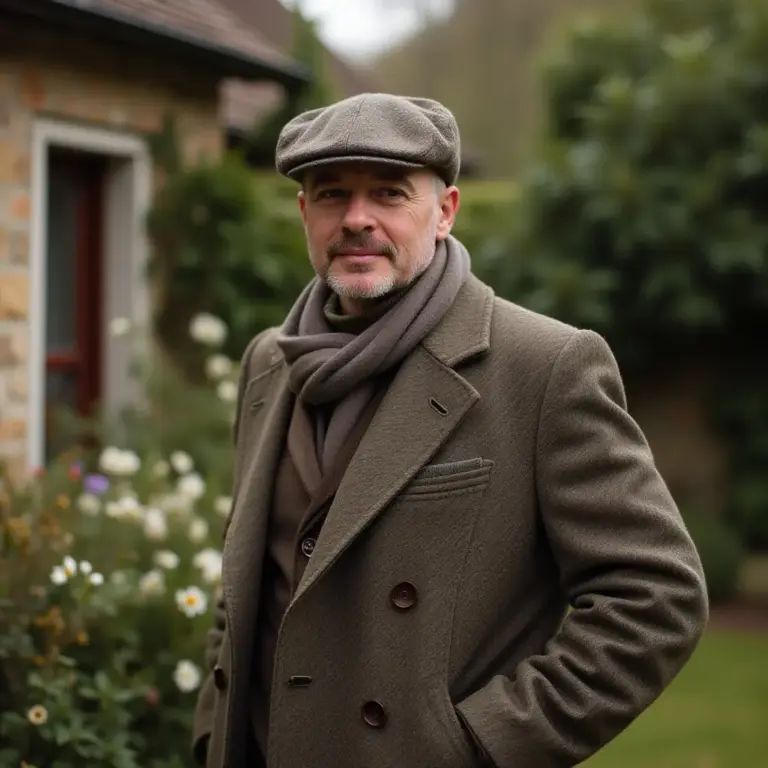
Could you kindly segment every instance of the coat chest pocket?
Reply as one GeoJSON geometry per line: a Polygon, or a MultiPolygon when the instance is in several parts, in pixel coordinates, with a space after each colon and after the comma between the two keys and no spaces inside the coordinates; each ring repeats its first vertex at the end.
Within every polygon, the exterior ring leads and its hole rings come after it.
{"type": "Polygon", "coordinates": [[[459,461],[431,464],[422,468],[400,494],[400,498],[410,501],[427,501],[483,491],[489,483],[494,464],[492,460],[477,457],[459,461]]]}

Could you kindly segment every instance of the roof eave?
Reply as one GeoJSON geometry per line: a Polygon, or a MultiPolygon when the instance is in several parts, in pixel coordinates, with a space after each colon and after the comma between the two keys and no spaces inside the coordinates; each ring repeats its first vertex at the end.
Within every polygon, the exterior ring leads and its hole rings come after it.
{"type": "Polygon", "coordinates": [[[0,10],[62,27],[100,34],[111,41],[131,45],[177,57],[200,65],[225,77],[241,78],[248,80],[269,80],[280,84],[289,90],[299,89],[312,78],[308,69],[295,62],[274,62],[216,44],[168,27],[155,24],[109,10],[80,5],[74,0],[0,0],[0,10]]]}

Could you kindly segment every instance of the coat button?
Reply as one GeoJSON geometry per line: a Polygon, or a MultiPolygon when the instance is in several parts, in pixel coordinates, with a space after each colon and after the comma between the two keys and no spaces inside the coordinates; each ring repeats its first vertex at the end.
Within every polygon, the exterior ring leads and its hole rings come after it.
{"type": "Polygon", "coordinates": [[[317,542],[315,538],[311,537],[306,537],[301,543],[301,550],[304,555],[309,558],[313,553],[317,542]]]}
{"type": "Polygon", "coordinates": [[[369,701],[364,704],[362,708],[362,716],[365,723],[372,728],[380,729],[386,725],[388,718],[386,711],[381,703],[374,701],[369,701]]]}
{"type": "Polygon", "coordinates": [[[213,671],[214,681],[215,688],[220,691],[224,691],[227,687],[227,683],[226,674],[224,670],[220,665],[216,665],[213,671]]]}
{"type": "Polygon", "coordinates": [[[404,611],[409,610],[415,606],[418,600],[418,594],[415,586],[409,582],[403,582],[394,587],[389,595],[392,603],[397,610],[404,611]]]}

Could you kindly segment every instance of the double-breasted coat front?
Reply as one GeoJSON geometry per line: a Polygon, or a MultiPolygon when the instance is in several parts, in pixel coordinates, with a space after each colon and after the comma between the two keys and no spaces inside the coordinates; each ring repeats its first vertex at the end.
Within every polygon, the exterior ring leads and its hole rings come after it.
{"type": "MultiPolygon", "coordinates": [[[[620,374],[607,344],[596,333],[581,331],[499,299],[480,281],[471,276],[439,325],[403,362],[348,468],[280,628],[274,668],[267,761],[269,768],[468,768],[487,764],[505,768],[552,768],[577,764],[609,741],[653,701],[688,659],[707,621],[707,600],[700,560],[639,427],[628,414],[620,374]]],[[[237,421],[234,502],[225,540],[221,600],[207,650],[210,672],[198,702],[195,743],[207,745],[207,768],[245,768],[261,576],[273,482],[292,408],[286,366],[271,329],[256,338],[244,356],[237,421]]]]}

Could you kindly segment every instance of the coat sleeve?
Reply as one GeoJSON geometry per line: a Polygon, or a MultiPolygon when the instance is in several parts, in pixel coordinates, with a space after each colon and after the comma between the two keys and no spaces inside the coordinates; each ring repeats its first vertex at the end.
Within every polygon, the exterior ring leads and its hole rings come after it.
{"type": "Polygon", "coordinates": [[[544,527],[559,568],[562,587],[571,609],[543,653],[521,662],[511,677],[498,676],[458,705],[457,709],[481,744],[492,765],[502,768],[564,768],[580,763],[615,737],[657,698],[689,659],[708,621],[708,603],[701,561],[675,504],[659,474],[644,435],[627,412],[625,395],[617,364],[606,342],[594,332],[578,331],[569,338],[554,364],[542,403],[536,449],[537,494],[544,527]]]}
{"type": "MultiPolygon", "coordinates": [[[[212,624],[206,636],[206,642],[204,651],[205,667],[207,674],[198,696],[194,720],[192,740],[193,757],[201,765],[205,765],[207,746],[212,729],[215,700],[215,687],[213,681],[213,670],[217,662],[219,653],[226,629],[226,613],[223,597],[219,591],[215,604],[212,624]]],[[[239,431],[244,397],[247,385],[253,375],[254,350],[265,334],[261,332],[250,342],[242,357],[240,369],[233,433],[234,446],[238,446],[239,431]]],[[[240,452],[236,451],[233,487],[233,499],[237,497],[240,481],[240,452]]],[[[225,538],[231,517],[231,510],[226,522],[224,532],[225,538]]]]}

